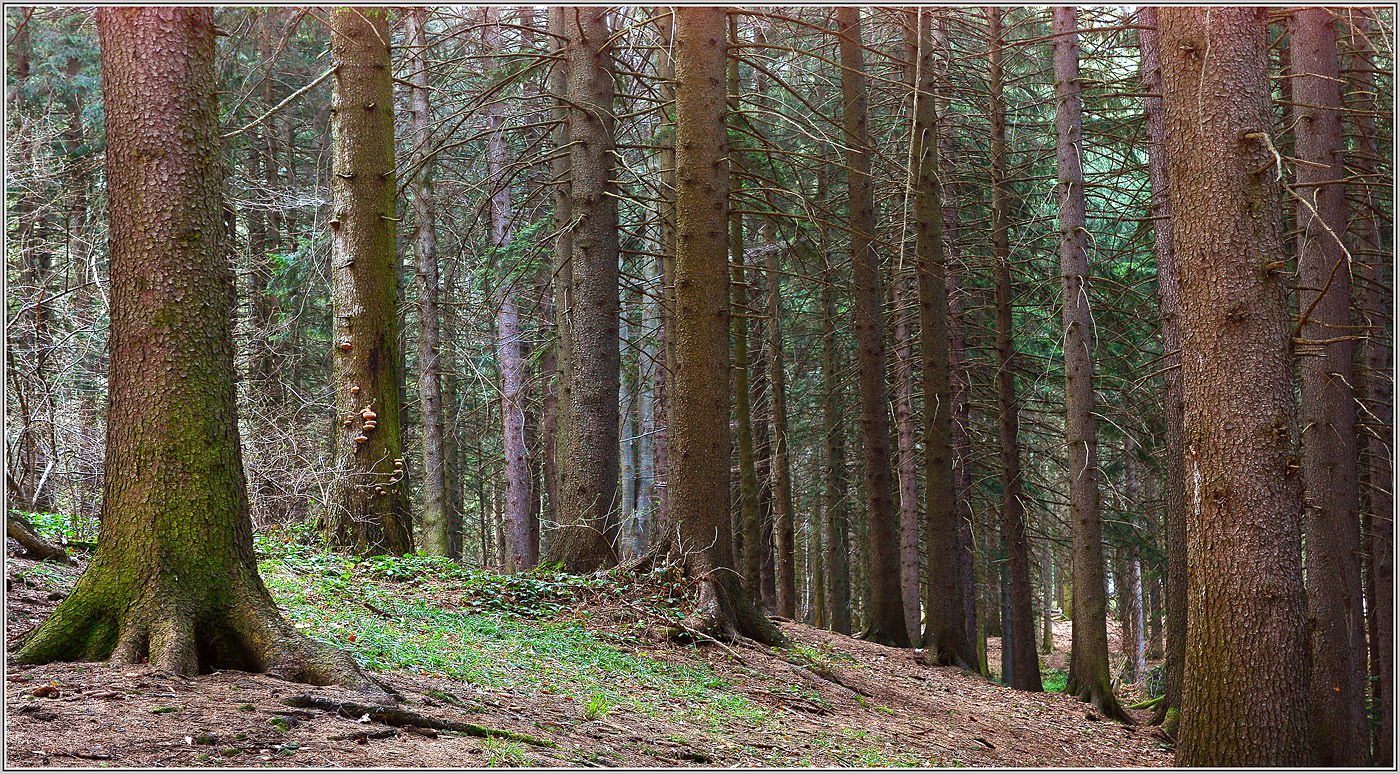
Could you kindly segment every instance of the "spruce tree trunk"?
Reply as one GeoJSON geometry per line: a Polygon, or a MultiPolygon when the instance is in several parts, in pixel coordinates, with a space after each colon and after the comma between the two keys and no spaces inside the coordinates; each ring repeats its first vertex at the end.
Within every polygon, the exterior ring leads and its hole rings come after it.
{"type": "Polygon", "coordinates": [[[547,18],[555,57],[549,76],[549,89],[553,97],[552,119],[555,123],[552,132],[554,155],[551,171],[554,182],[552,188],[553,222],[556,232],[554,248],[554,330],[555,376],[553,394],[555,406],[555,433],[547,442],[548,461],[546,475],[549,479],[552,519],[542,535],[542,551],[547,557],[558,526],[564,522],[567,506],[565,493],[572,483],[572,475],[566,460],[572,399],[573,374],[571,349],[572,305],[572,231],[565,226],[571,222],[570,169],[568,107],[568,88],[566,72],[565,7],[549,6],[547,18]]]}
{"type": "Polygon", "coordinates": [[[1269,146],[1270,115],[1265,8],[1162,8],[1158,12],[1173,238],[1179,268],[1187,499],[1188,612],[1184,687],[1177,761],[1182,766],[1298,766],[1311,764],[1307,682],[1309,655],[1300,551],[1302,508],[1290,370],[1278,175],[1269,146]]]}
{"type": "Polygon", "coordinates": [[[563,10],[562,28],[567,41],[565,52],[570,190],[570,219],[560,224],[571,226],[568,326],[570,371],[568,393],[571,405],[563,431],[566,485],[561,488],[560,524],[549,545],[547,561],[579,574],[617,563],[617,551],[620,462],[618,401],[620,388],[619,321],[618,209],[614,176],[613,54],[607,7],[568,7],[563,10]]]}
{"type": "Polygon", "coordinates": [[[1059,220],[1066,383],[1066,430],[1074,568],[1074,608],[1071,662],[1065,691],[1097,706],[1106,716],[1125,722],[1132,722],[1113,696],[1109,671],[1106,625],[1106,596],[1096,448],[1097,434],[1094,413],[1093,370],[1093,324],[1089,303],[1087,240],[1082,162],[1081,108],[1075,7],[1052,8],[1054,43],[1059,220]]]}
{"type": "MultiPolygon", "coordinates": [[[[977,633],[974,545],[970,499],[972,487],[970,463],[971,452],[969,388],[965,354],[967,350],[960,273],[966,270],[961,263],[960,217],[957,204],[958,184],[951,179],[948,185],[941,186],[943,229],[948,268],[945,277],[948,306],[950,391],[952,421],[952,446],[954,451],[953,488],[957,529],[957,575],[963,601],[964,629],[970,639],[977,633]]],[[[949,9],[932,12],[932,36],[936,82],[946,81],[949,60],[947,34],[949,9]]],[[[952,132],[950,128],[938,134],[940,169],[950,169],[955,152],[952,132]]],[[[951,101],[946,90],[935,91],[934,99],[940,125],[950,116],[951,101]]]]}
{"type": "Polygon", "coordinates": [[[232,323],[236,287],[223,213],[223,177],[216,94],[214,20],[209,8],[100,8],[97,13],[105,112],[111,295],[110,373],[102,525],[95,556],[71,593],[48,619],[27,635],[13,660],[20,664],[70,660],[142,663],[182,676],[224,668],[266,672],[289,680],[369,686],[347,654],[309,639],[283,619],[257,573],[247,489],[242,466],[235,401],[232,323]]]}
{"type": "Polygon", "coordinates": [[[340,475],[328,505],[333,539],[339,545],[363,556],[382,554],[403,555],[414,551],[401,448],[400,341],[398,331],[393,102],[390,68],[388,11],[384,8],[356,7],[331,12],[331,51],[334,68],[332,117],[333,153],[331,239],[334,383],[339,422],[335,456],[340,475]]]}
{"type": "Polygon", "coordinates": [[[763,224],[766,278],[766,325],[772,406],[773,479],[775,519],[776,613],[781,616],[794,619],[796,612],[795,509],[792,489],[787,406],[787,388],[782,333],[782,289],[779,259],[780,253],[776,232],[776,220],[765,217],[763,224]]]}
{"type": "MultiPolygon", "coordinates": [[[[757,601],[761,594],[761,516],[759,500],[759,483],[755,467],[748,340],[747,288],[744,267],[744,227],[742,214],[731,212],[728,218],[730,267],[729,288],[731,296],[731,336],[733,340],[733,381],[740,494],[741,562],[745,592],[757,601]]],[[[730,112],[738,112],[739,62],[736,57],[727,62],[727,81],[730,112]]],[[[729,188],[731,193],[739,191],[741,184],[738,174],[739,156],[736,152],[730,164],[729,188]]],[[[729,17],[729,33],[732,39],[737,29],[737,17],[729,17]]]]}
{"type": "Polygon", "coordinates": [[[1373,18],[1369,9],[1350,9],[1346,15],[1351,31],[1346,71],[1353,86],[1347,95],[1356,153],[1347,161],[1363,184],[1352,198],[1354,210],[1350,215],[1351,252],[1361,266],[1354,311],[1366,337],[1362,347],[1364,370],[1362,401],[1365,409],[1357,429],[1363,433],[1360,508],[1369,528],[1364,530],[1366,560],[1368,627],[1372,699],[1379,708],[1380,722],[1373,730],[1373,765],[1393,766],[1394,710],[1393,679],[1394,605],[1393,566],[1394,517],[1393,450],[1387,442],[1394,430],[1391,349],[1386,321],[1393,313],[1393,287],[1384,282],[1393,266],[1393,254],[1382,241],[1382,230],[1386,228],[1384,203],[1374,187],[1364,184],[1377,180],[1377,130],[1371,112],[1377,108],[1374,72],[1373,18]]]}
{"type": "Polygon", "coordinates": [[[715,507],[716,493],[729,491],[728,387],[730,305],[725,227],[728,221],[728,171],[726,162],[728,146],[725,130],[726,13],[722,7],[679,7],[675,9],[676,124],[675,148],[677,165],[675,307],[668,328],[676,360],[687,365],[674,371],[669,386],[668,444],[678,463],[671,472],[669,509],[688,574],[699,586],[697,605],[686,627],[726,640],[742,634],[767,644],[781,644],[786,638],[757,608],[733,567],[728,510],[715,507]]]}
{"type": "Polygon", "coordinates": [[[1000,471],[1002,490],[1001,538],[1008,556],[1007,581],[1010,585],[1009,619],[1003,622],[1003,652],[1015,654],[1010,663],[1017,668],[1010,674],[1003,674],[1003,682],[1019,689],[1035,691],[1043,690],[1035,641],[1029,570],[1029,549],[1025,526],[1019,436],[1019,407],[1016,389],[1013,307],[1015,292],[1011,270],[1009,238],[1009,193],[1005,106],[1003,98],[1002,9],[987,9],[989,24],[989,78],[991,127],[993,272],[997,363],[1000,471]]]}
{"type": "MultiPolygon", "coordinates": [[[[830,259],[830,251],[822,249],[823,277],[821,293],[822,325],[822,405],[824,448],[824,511],[827,572],[828,621],[832,632],[850,635],[852,614],[850,593],[848,501],[849,489],[846,475],[842,388],[840,378],[842,360],[837,330],[836,288],[837,272],[830,259]]],[[[824,201],[826,170],[825,166],[818,171],[818,199],[824,201]]]]}
{"type": "Polygon", "coordinates": [[[1313,668],[1311,686],[1313,743],[1319,766],[1363,766],[1368,758],[1365,700],[1366,646],[1361,579],[1361,543],[1357,509],[1358,477],[1352,338],[1345,333],[1350,321],[1351,273],[1344,241],[1347,229],[1340,119],[1340,77],[1333,12],[1325,7],[1295,9],[1289,18],[1294,153],[1304,162],[1296,165],[1295,191],[1312,205],[1297,205],[1299,308],[1303,315],[1296,352],[1300,359],[1306,577],[1312,633],[1313,668]]]}
{"type": "Polygon", "coordinates": [[[958,519],[955,492],[949,310],[947,283],[948,272],[943,231],[943,203],[940,182],[938,108],[935,95],[936,81],[932,12],[917,9],[906,11],[907,82],[914,91],[914,118],[910,176],[915,187],[915,259],[918,272],[919,307],[924,404],[924,451],[925,455],[927,578],[927,627],[921,640],[937,664],[956,664],[973,670],[977,660],[966,624],[964,586],[959,582],[958,519]]]}
{"type": "MultiPolygon", "coordinates": [[[[501,381],[502,421],[505,487],[503,521],[506,562],[503,571],[519,572],[531,569],[539,562],[531,549],[531,475],[525,429],[525,369],[517,286],[520,281],[509,252],[513,236],[514,211],[510,178],[509,151],[504,133],[504,104],[496,99],[487,107],[487,171],[490,188],[491,243],[495,267],[493,303],[496,309],[496,359],[501,381]]],[[[482,31],[486,50],[499,58],[504,54],[500,38],[499,11],[494,5],[486,8],[486,23],[482,31]]]]}
{"type": "Polygon", "coordinates": [[[843,122],[845,135],[854,299],[852,305],[853,325],[856,332],[867,511],[869,564],[867,572],[871,597],[864,638],[905,648],[910,642],[905,623],[899,570],[898,529],[894,512],[890,460],[889,419],[885,397],[884,350],[878,253],[874,241],[875,222],[867,109],[868,98],[861,38],[860,8],[847,6],[838,8],[836,15],[841,46],[843,122]]]}
{"type": "MultiPolygon", "coordinates": [[[[896,483],[898,510],[901,588],[906,626],[912,644],[919,645],[922,637],[922,605],[920,583],[920,564],[918,471],[914,388],[915,370],[914,339],[915,320],[921,311],[912,297],[911,284],[919,270],[917,266],[910,268],[902,254],[893,270],[892,293],[894,324],[894,392],[896,483]]],[[[918,11],[907,11],[902,29],[905,48],[905,81],[910,91],[911,115],[919,108],[933,103],[932,94],[918,95],[916,76],[925,75],[931,80],[934,72],[927,62],[914,63],[919,56],[918,11]]],[[[909,173],[915,200],[922,191],[919,166],[921,157],[916,149],[912,153],[909,173]]],[[[911,143],[928,142],[916,122],[911,143]]],[[[921,225],[917,202],[913,205],[917,234],[921,225]]],[[[926,411],[936,402],[925,400],[926,411]]],[[[925,428],[933,424],[926,415],[925,428]]],[[[916,252],[915,263],[922,257],[916,252]]]]}
{"type": "Polygon", "coordinates": [[[432,178],[434,163],[428,156],[427,140],[432,114],[429,92],[426,26],[428,9],[413,8],[404,18],[410,47],[410,90],[412,147],[409,165],[415,171],[412,183],[419,333],[417,343],[418,382],[424,451],[422,530],[419,545],[420,554],[437,556],[453,556],[446,482],[442,391],[439,373],[439,337],[440,317],[437,304],[438,268],[436,228],[436,204],[432,178]]]}
{"type": "Polygon", "coordinates": [[[1167,568],[1166,585],[1165,664],[1164,697],[1153,719],[1171,736],[1175,736],[1183,690],[1182,680],[1187,626],[1187,576],[1183,409],[1180,342],[1179,287],[1173,243],[1166,150],[1160,39],[1157,29],[1157,9],[1149,6],[1139,9],[1139,18],[1144,28],[1139,31],[1143,87],[1149,96],[1144,99],[1144,108],[1153,231],[1154,256],[1156,261],[1161,342],[1163,356],[1163,514],[1167,568]]]}
{"type": "MultiPolygon", "coordinates": [[[[659,130],[665,138],[661,143],[660,162],[662,168],[658,212],[661,235],[660,278],[659,358],[655,372],[656,406],[658,425],[655,448],[656,460],[657,498],[656,531],[658,535],[670,535],[668,512],[668,447],[666,427],[669,415],[667,392],[670,375],[669,366],[672,361],[668,321],[674,318],[674,263],[676,247],[675,208],[676,179],[674,137],[674,124],[668,120],[659,130]]],[[[653,12],[661,45],[657,55],[661,58],[658,69],[662,80],[657,89],[664,103],[670,103],[675,97],[675,67],[671,53],[674,27],[674,15],[669,12],[653,12]]]]}

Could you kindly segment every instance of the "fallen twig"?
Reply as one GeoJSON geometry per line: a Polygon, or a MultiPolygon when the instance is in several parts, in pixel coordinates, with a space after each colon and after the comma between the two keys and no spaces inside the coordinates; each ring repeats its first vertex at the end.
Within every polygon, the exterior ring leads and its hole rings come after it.
{"type": "Polygon", "coordinates": [[[556,743],[521,733],[489,728],[475,724],[441,720],[391,706],[377,705],[366,705],[349,702],[343,702],[307,695],[285,698],[281,702],[288,706],[311,709],[319,709],[335,713],[347,718],[356,719],[368,715],[371,720],[392,726],[414,726],[485,738],[499,737],[537,746],[558,748],[556,743]]]}

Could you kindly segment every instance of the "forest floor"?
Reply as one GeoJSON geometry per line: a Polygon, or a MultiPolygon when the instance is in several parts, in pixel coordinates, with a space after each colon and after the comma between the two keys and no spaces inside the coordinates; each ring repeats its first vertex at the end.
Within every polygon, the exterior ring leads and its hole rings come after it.
{"type": "MultiPolygon", "coordinates": [[[[1102,719],[1070,696],[1013,691],[956,668],[927,666],[912,651],[889,648],[792,622],[780,623],[794,645],[785,651],[753,646],[677,645],[664,636],[684,597],[669,574],[575,578],[545,574],[499,577],[421,558],[356,560],[260,537],[260,569],[287,616],[308,633],[337,643],[402,696],[397,707],[414,715],[408,718],[347,711],[347,718],[298,697],[364,704],[371,701],[356,691],[293,684],[262,675],[228,671],[181,679],[148,668],[98,663],[8,667],[5,686],[6,768],[100,766],[478,767],[485,766],[653,767],[664,766],[870,766],[1115,767],[1172,765],[1170,750],[1146,727],[1126,727],[1102,719]]],[[[43,619],[70,589],[80,570],[7,555],[7,643],[43,619]]]]}

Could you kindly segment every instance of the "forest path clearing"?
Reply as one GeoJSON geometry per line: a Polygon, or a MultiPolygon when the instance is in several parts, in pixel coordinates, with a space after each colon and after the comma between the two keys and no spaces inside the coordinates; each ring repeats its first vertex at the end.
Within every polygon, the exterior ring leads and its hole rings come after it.
{"type": "MultiPolygon", "coordinates": [[[[287,615],[312,634],[337,641],[405,697],[398,707],[430,719],[499,729],[558,746],[412,729],[286,705],[285,699],[306,695],[363,704],[373,701],[353,691],[297,685],[261,675],[224,671],[185,680],[147,668],[83,663],[10,668],[6,684],[7,766],[492,766],[497,765],[631,767],[684,766],[1167,766],[1173,759],[1150,731],[1087,718],[1087,706],[1065,696],[1016,692],[954,669],[918,664],[913,654],[786,621],[781,625],[796,647],[780,653],[748,647],[680,646],[666,642],[646,605],[659,598],[611,579],[493,578],[418,559],[356,561],[294,549],[261,563],[264,576],[287,615]]],[[[59,603],[48,596],[68,591],[79,570],[8,557],[8,598],[7,640],[24,631],[59,603]]]]}

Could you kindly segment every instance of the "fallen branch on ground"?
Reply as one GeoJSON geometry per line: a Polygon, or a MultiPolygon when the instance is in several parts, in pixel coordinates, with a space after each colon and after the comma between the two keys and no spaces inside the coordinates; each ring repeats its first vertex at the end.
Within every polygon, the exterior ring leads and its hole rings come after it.
{"type": "Polygon", "coordinates": [[[486,727],[475,724],[440,720],[396,707],[381,705],[365,705],[349,702],[343,702],[306,695],[283,698],[282,703],[288,706],[309,709],[319,709],[338,714],[349,719],[358,719],[366,715],[373,721],[396,727],[415,726],[485,738],[498,737],[542,747],[558,748],[556,743],[520,733],[486,727]]]}

